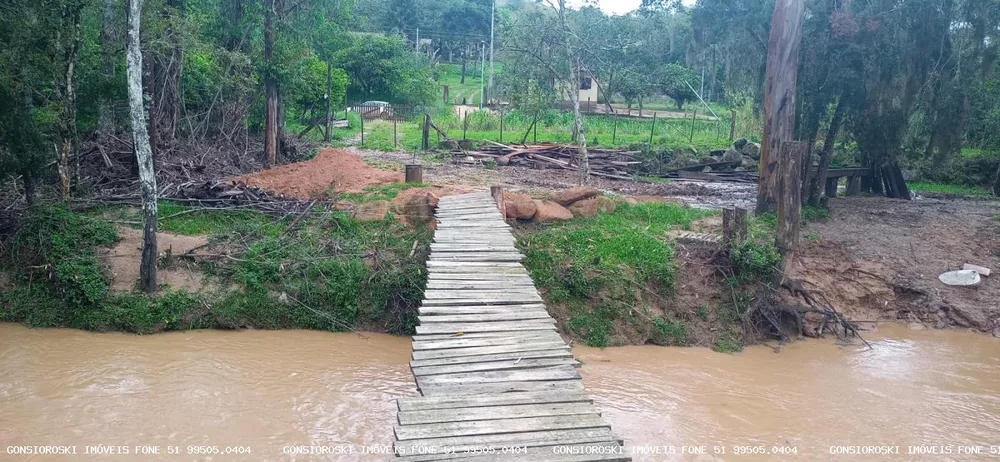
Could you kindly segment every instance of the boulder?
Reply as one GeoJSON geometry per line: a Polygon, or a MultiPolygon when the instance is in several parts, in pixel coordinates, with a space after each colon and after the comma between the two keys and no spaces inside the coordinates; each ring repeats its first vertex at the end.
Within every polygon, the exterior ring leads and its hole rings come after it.
{"type": "Polygon", "coordinates": [[[733,147],[735,149],[740,152],[744,146],[748,143],[748,140],[744,138],[740,138],[734,142],[733,147]]]}
{"type": "Polygon", "coordinates": [[[550,197],[551,201],[563,206],[568,206],[578,201],[594,197],[600,194],[600,190],[589,187],[574,187],[569,189],[555,193],[550,197]]]}
{"type": "Polygon", "coordinates": [[[713,171],[712,167],[708,166],[705,166],[702,170],[703,173],[710,173],[713,171]]]}
{"type": "Polygon", "coordinates": [[[741,162],[743,158],[742,154],[738,151],[734,149],[727,149],[721,157],[721,162],[741,162]]]}
{"type": "Polygon", "coordinates": [[[401,193],[391,201],[391,209],[397,215],[406,223],[412,225],[418,223],[428,223],[432,221],[434,217],[434,211],[437,207],[439,199],[437,195],[425,188],[412,188],[401,193]]]}
{"type": "Polygon", "coordinates": [[[547,222],[563,220],[570,220],[574,218],[572,213],[568,209],[557,203],[552,201],[547,201],[535,200],[536,212],[534,215],[534,221],[539,222],[547,222]]]}
{"type": "Polygon", "coordinates": [[[573,204],[568,208],[575,217],[584,217],[588,218],[595,217],[601,212],[608,213],[613,213],[616,208],[615,202],[609,198],[601,196],[595,198],[579,201],[573,204]]]}
{"type": "Polygon", "coordinates": [[[707,156],[709,157],[702,158],[699,162],[699,163],[704,164],[709,164],[721,162],[719,157],[711,156],[707,156]]]}
{"type": "Polygon", "coordinates": [[[537,208],[534,200],[526,194],[512,193],[504,192],[504,205],[506,218],[524,220],[531,220],[535,215],[537,208]]]}
{"type": "Polygon", "coordinates": [[[939,280],[943,283],[950,286],[974,286],[980,284],[981,280],[980,274],[973,270],[959,270],[957,271],[945,272],[939,276],[939,280]]]}
{"type": "Polygon", "coordinates": [[[363,222],[381,221],[389,212],[389,202],[384,200],[376,201],[358,204],[354,209],[352,215],[354,219],[363,222]]]}
{"type": "Polygon", "coordinates": [[[728,150],[726,149],[715,149],[710,151],[710,156],[716,157],[720,157],[720,158],[724,156],[728,150]]]}
{"type": "Polygon", "coordinates": [[[742,159],[741,167],[749,171],[753,171],[757,169],[758,165],[758,161],[751,158],[745,155],[742,159]]]}
{"type": "Polygon", "coordinates": [[[760,151],[761,147],[758,143],[748,142],[743,147],[737,150],[743,155],[747,156],[755,160],[759,160],[760,156],[760,151]]]}

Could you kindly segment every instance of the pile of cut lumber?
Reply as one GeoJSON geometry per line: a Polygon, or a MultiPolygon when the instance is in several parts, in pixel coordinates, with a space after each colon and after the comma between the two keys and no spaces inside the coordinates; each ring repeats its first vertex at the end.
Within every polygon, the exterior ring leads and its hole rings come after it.
{"type": "MultiPolygon", "coordinates": [[[[476,151],[467,151],[457,150],[452,153],[459,159],[471,158],[480,161],[491,160],[502,166],[512,165],[539,168],[551,168],[571,170],[579,170],[578,151],[577,146],[556,144],[518,145],[507,145],[485,140],[476,151]]],[[[642,152],[597,148],[588,148],[588,156],[591,175],[608,178],[629,180],[636,166],[642,164],[635,158],[642,152]]]]}

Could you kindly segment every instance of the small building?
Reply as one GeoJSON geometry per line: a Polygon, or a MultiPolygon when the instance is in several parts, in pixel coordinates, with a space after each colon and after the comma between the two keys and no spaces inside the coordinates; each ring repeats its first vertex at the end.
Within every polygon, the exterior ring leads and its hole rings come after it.
{"type": "MultiPolygon", "coordinates": [[[[598,82],[590,75],[580,77],[580,83],[578,87],[579,96],[581,104],[586,104],[589,100],[592,104],[598,102],[598,82]]],[[[570,94],[565,90],[565,86],[559,85],[560,92],[559,92],[563,101],[570,101],[570,94]]]]}

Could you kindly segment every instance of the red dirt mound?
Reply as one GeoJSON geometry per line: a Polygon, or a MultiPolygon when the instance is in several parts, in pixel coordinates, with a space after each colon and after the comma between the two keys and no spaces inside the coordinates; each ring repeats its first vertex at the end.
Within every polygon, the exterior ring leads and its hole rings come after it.
{"type": "Polygon", "coordinates": [[[233,178],[233,182],[245,182],[250,185],[270,190],[283,195],[304,199],[323,195],[327,191],[359,193],[367,187],[403,182],[405,176],[400,172],[381,170],[365,164],[356,154],[341,149],[322,149],[313,160],[285,165],[251,174],[233,178]]]}

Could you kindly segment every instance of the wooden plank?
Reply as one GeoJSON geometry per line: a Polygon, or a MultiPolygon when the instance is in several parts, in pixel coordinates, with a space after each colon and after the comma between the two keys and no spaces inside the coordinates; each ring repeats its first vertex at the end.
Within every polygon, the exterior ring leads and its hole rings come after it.
{"type": "Polygon", "coordinates": [[[494,290],[486,289],[464,290],[434,289],[425,290],[424,295],[426,300],[448,299],[495,298],[502,299],[506,297],[511,298],[520,298],[526,296],[532,296],[537,297],[538,302],[542,301],[535,287],[514,287],[504,290],[494,290]]]}
{"type": "Polygon", "coordinates": [[[475,397],[410,397],[397,399],[397,406],[399,411],[413,411],[437,409],[467,408],[524,404],[534,404],[580,402],[585,402],[589,403],[593,401],[592,397],[583,394],[555,392],[524,392],[498,395],[475,397]]]}
{"type": "Polygon", "coordinates": [[[533,283],[528,277],[523,279],[512,281],[486,281],[464,280],[429,280],[425,289],[432,290],[436,289],[445,290],[496,290],[508,288],[516,288],[529,287],[534,289],[533,283]]]}
{"type": "Polygon", "coordinates": [[[587,415],[542,417],[515,419],[484,420],[469,422],[458,422],[418,425],[396,426],[394,430],[398,440],[403,441],[416,439],[481,435],[534,431],[579,429],[588,428],[610,428],[610,426],[601,421],[600,416],[596,414],[587,415]]]}
{"type": "MultiPolygon", "coordinates": [[[[548,344],[549,346],[530,346],[526,343],[518,346],[524,347],[522,351],[510,351],[513,350],[494,347],[483,347],[484,351],[479,354],[443,357],[415,358],[410,361],[411,368],[416,367],[458,364],[466,364],[507,360],[551,358],[561,357],[570,359],[572,355],[570,348],[564,344],[548,344]]],[[[423,352],[433,354],[439,354],[436,352],[423,352]]]]}
{"type": "Polygon", "coordinates": [[[432,254],[436,252],[443,252],[447,253],[462,252],[478,253],[487,252],[519,252],[514,246],[483,244],[458,244],[436,243],[431,243],[430,247],[432,254]]]}
{"type": "Polygon", "coordinates": [[[413,341],[429,341],[444,340],[462,338],[500,338],[515,337],[525,339],[551,337],[551,333],[547,331],[522,331],[518,332],[489,332],[462,334],[458,335],[452,334],[443,334],[415,335],[412,337],[413,341]]]}
{"type": "Polygon", "coordinates": [[[541,359],[529,359],[513,360],[440,366],[432,366],[412,368],[412,373],[416,376],[427,376],[445,374],[452,374],[464,372],[487,371],[491,371],[515,369],[524,369],[553,366],[567,365],[575,367],[579,366],[579,362],[574,359],[568,358],[543,358],[541,359]]]}
{"type": "Polygon", "coordinates": [[[397,417],[399,425],[413,425],[437,423],[458,422],[498,419],[512,419],[536,417],[593,414],[597,412],[595,407],[590,403],[548,403],[546,404],[530,404],[467,408],[447,409],[399,412],[397,417]]]}
{"type": "Polygon", "coordinates": [[[522,267],[502,267],[498,268],[484,267],[476,267],[436,266],[427,269],[429,274],[442,273],[453,273],[474,275],[475,274],[488,274],[518,276],[528,276],[528,272],[522,267]]]}
{"type": "Polygon", "coordinates": [[[497,314],[523,312],[532,312],[545,309],[544,305],[538,304],[525,304],[521,305],[496,305],[466,306],[421,306],[418,310],[419,315],[438,315],[461,314],[497,314]]]}
{"type": "Polygon", "coordinates": [[[430,386],[465,385],[507,382],[520,382],[566,380],[582,379],[576,367],[566,365],[541,368],[467,372],[467,373],[421,376],[416,377],[418,388],[423,389],[430,386]]]}
{"type": "Polygon", "coordinates": [[[516,304],[537,303],[542,301],[536,294],[519,294],[513,293],[502,297],[450,298],[430,299],[424,300],[423,306],[447,306],[470,305],[478,305],[497,306],[505,304],[516,304]]]}
{"type": "Polygon", "coordinates": [[[511,251],[512,252],[482,252],[478,253],[468,252],[434,252],[431,254],[430,261],[445,261],[468,262],[518,262],[523,260],[524,256],[520,253],[511,251]]]}
{"type": "Polygon", "coordinates": [[[397,455],[404,456],[409,454],[412,458],[403,458],[399,460],[414,461],[426,461],[441,460],[436,458],[459,449],[474,447],[532,447],[580,444],[598,442],[609,442],[614,443],[618,440],[608,428],[589,428],[583,429],[544,431],[482,435],[463,437],[437,438],[410,440],[403,443],[397,443],[396,450],[397,455]],[[430,448],[436,448],[439,454],[419,454],[426,451],[430,448]]]}
{"type": "Polygon", "coordinates": [[[489,262],[485,263],[465,262],[449,262],[427,261],[428,267],[453,267],[476,268],[514,268],[523,269],[523,266],[519,263],[493,263],[489,262]]]}
{"type": "Polygon", "coordinates": [[[615,462],[630,461],[631,457],[625,454],[625,449],[617,442],[598,442],[568,445],[559,444],[550,446],[537,446],[524,449],[518,448],[516,453],[506,453],[500,448],[491,453],[484,453],[482,446],[472,445],[466,448],[459,447],[454,449],[464,451],[447,454],[411,456],[399,458],[404,462],[430,462],[446,460],[468,462],[506,462],[515,461],[538,462],[615,462]]]}
{"type": "Polygon", "coordinates": [[[499,359],[537,358],[541,357],[562,356],[562,352],[569,351],[570,347],[561,341],[538,342],[534,341],[526,341],[514,344],[493,346],[473,347],[433,350],[423,350],[413,351],[411,355],[415,364],[420,365],[433,365],[481,362],[499,359]],[[439,364],[424,363],[420,360],[438,360],[464,356],[465,360],[457,360],[453,362],[443,362],[439,364]]]}
{"type": "Polygon", "coordinates": [[[451,315],[425,315],[420,318],[420,324],[439,322],[451,323],[464,322],[478,322],[528,320],[535,319],[550,320],[554,321],[547,312],[541,311],[535,312],[510,313],[494,314],[473,314],[451,315]]]}
{"type": "Polygon", "coordinates": [[[500,273],[492,274],[488,272],[468,272],[468,273],[441,271],[433,271],[429,273],[429,280],[442,280],[493,281],[516,281],[531,280],[530,276],[526,270],[522,274],[512,273],[500,273]]]}
{"type": "MultiPolygon", "coordinates": [[[[525,338],[520,337],[512,336],[508,337],[480,338],[467,338],[461,337],[443,340],[421,341],[414,341],[412,347],[414,351],[438,350],[458,348],[477,347],[485,347],[507,345],[516,345],[525,342],[525,338]]],[[[555,332],[548,332],[548,336],[541,336],[531,339],[536,342],[562,342],[561,337],[555,332]]]]}

